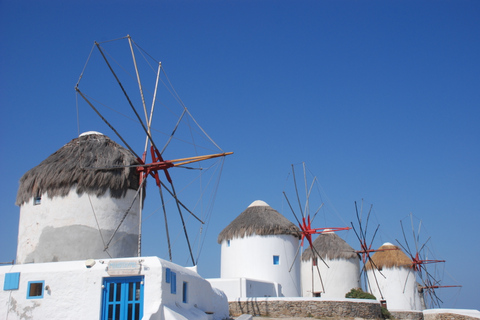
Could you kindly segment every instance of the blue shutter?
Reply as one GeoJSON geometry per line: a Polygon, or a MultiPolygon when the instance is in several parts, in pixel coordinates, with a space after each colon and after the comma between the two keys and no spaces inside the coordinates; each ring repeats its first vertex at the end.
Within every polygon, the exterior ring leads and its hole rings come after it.
{"type": "Polygon", "coordinates": [[[19,286],[20,272],[15,272],[17,273],[6,273],[5,275],[4,282],[4,286],[3,290],[18,290],[19,286]]]}
{"type": "Polygon", "coordinates": [[[170,283],[171,279],[171,270],[170,268],[166,268],[166,277],[165,279],[166,283],[170,283]]]}
{"type": "Polygon", "coordinates": [[[187,282],[183,282],[183,293],[182,291],[183,299],[183,303],[187,303],[187,282]]]}
{"type": "Polygon", "coordinates": [[[171,272],[171,294],[176,294],[176,274],[175,272],[171,272]]]}

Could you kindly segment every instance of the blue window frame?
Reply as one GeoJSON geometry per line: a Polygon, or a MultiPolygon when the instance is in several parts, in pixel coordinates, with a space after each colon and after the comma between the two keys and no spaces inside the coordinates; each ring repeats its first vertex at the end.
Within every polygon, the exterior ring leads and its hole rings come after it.
{"type": "Polygon", "coordinates": [[[231,242],[229,241],[231,240],[227,240],[227,247],[230,247],[231,242]]]}
{"type": "Polygon", "coordinates": [[[175,272],[171,272],[171,284],[170,282],[171,288],[171,294],[176,294],[177,290],[176,289],[176,274],[175,272]]]}
{"type": "Polygon", "coordinates": [[[34,205],[40,205],[41,203],[41,196],[38,196],[34,197],[34,205]]]}
{"type": "Polygon", "coordinates": [[[143,276],[135,276],[133,277],[113,277],[104,279],[104,287],[102,301],[102,320],[108,320],[112,319],[119,320],[140,320],[143,316],[143,293],[144,289],[143,280],[143,276]]]}
{"type": "Polygon", "coordinates": [[[3,289],[4,291],[9,290],[16,290],[20,287],[19,286],[20,273],[18,272],[14,273],[6,273],[4,279],[4,285],[3,289]]]}
{"type": "Polygon", "coordinates": [[[187,302],[188,290],[187,292],[188,287],[187,282],[183,282],[182,295],[182,299],[183,303],[187,303],[187,302]]]}
{"type": "Polygon", "coordinates": [[[274,255],[273,258],[273,264],[275,265],[279,265],[279,257],[278,255],[274,255]]]}
{"type": "Polygon", "coordinates": [[[30,281],[28,282],[27,291],[27,299],[41,299],[43,298],[44,290],[44,281],[30,281]]]}

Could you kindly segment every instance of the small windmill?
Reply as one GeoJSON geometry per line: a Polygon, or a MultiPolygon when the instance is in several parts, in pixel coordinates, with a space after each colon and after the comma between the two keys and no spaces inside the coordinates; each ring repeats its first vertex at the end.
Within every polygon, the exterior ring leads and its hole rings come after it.
{"type": "Polygon", "coordinates": [[[379,251],[390,250],[393,249],[372,249],[372,246],[381,224],[377,225],[371,239],[368,239],[368,229],[370,216],[373,208],[373,204],[371,204],[367,214],[366,219],[362,222],[363,210],[363,198],[359,214],[357,202],[354,202],[357,221],[357,227],[356,229],[352,221],[351,224],[355,234],[360,244],[361,249],[356,252],[361,255],[363,267],[362,266],[360,277],[363,275],[365,287],[365,291],[372,287],[372,283],[377,287],[380,294],[380,300],[384,300],[384,297],[379,285],[377,275],[385,278],[380,269],[372,259],[371,253],[372,254],[379,251]],[[366,269],[367,264],[373,270],[372,274],[374,279],[369,279],[366,269]]]}
{"type": "MultiPolygon", "coordinates": [[[[296,259],[301,248],[303,248],[306,239],[308,243],[308,246],[312,253],[313,268],[315,268],[319,278],[321,289],[317,294],[320,294],[326,291],[324,283],[317,260],[319,258],[326,267],[329,268],[329,266],[325,260],[315,247],[312,236],[326,231],[333,232],[345,230],[349,230],[349,227],[332,227],[316,228],[312,227],[312,223],[324,205],[323,201],[317,201],[315,210],[312,217],[311,212],[312,203],[316,201],[312,200],[314,191],[318,191],[318,182],[316,177],[311,175],[309,180],[305,163],[302,161],[303,185],[303,189],[299,189],[297,182],[297,174],[295,171],[295,167],[292,163],[292,168],[293,186],[296,199],[297,199],[299,214],[297,214],[285,191],[283,193],[289,208],[294,216],[301,231],[301,243],[294,258],[296,259]],[[304,198],[303,202],[300,198],[304,198]]],[[[312,285],[311,292],[317,291],[314,288],[313,269],[312,270],[312,285]]]]}
{"type": "MultiPolygon", "coordinates": [[[[219,182],[213,178],[214,174],[219,175],[223,162],[208,162],[214,159],[222,159],[232,152],[223,152],[191,115],[171,84],[161,64],[134,42],[130,36],[103,42],[95,42],[83,70],[75,87],[76,92],[123,143],[126,148],[137,158],[136,169],[141,177],[137,194],[143,200],[147,176],[152,176],[159,191],[165,226],[169,257],[172,261],[172,248],[167,211],[167,206],[173,206],[178,213],[192,264],[197,265],[187,228],[187,214],[202,224],[210,218],[211,206],[206,209],[209,213],[200,217],[187,205],[185,189],[176,190],[177,183],[189,183],[181,176],[175,184],[170,169],[174,167],[201,172],[196,181],[201,187],[200,194],[204,195],[204,189],[207,185],[213,193],[210,194],[212,202],[219,182]],[[173,141],[190,147],[194,154],[190,155],[185,153],[173,160],[165,160],[167,154],[173,141]],[[152,126],[154,110],[159,105],[169,112],[162,114],[161,122],[165,124],[170,121],[170,129],[158,130],[152,126]],[[126,39],[128,46],[116,48],[122,52],[117,56],[108,52],[105,46],[124,45],[126,39]],[[139,142],[145,140],[143,154],[136,153],[134,144],[128,144],[127,140],[139,142]],[[129,120],[134,125],[123,128],[122,135],[118,129],[118,119],[129,120]],[[133,132],[132,127],[141,127],[140,134],[133,132]],[[204,150],[219,150],[214,153],[203,154],[204,150]],[[93,59],[94,53],[101,55],[97,61],[93,59]],[[204,177],[207,172],[211,173],[208,179],[204,177]],[[130,66],[124,66],[125,61],[129,61],[130,66]],[[143,110],[139,111],[137,105],[141,105],[143,110]],[[181,129],[181,124],[185,124],[186,129],[181,129]],[[160,83],[164,91],[160,91],[160,83]],[[147,112],[147,104],[151,105],[147,112]],[[127,116],[129,112],[133,117],[127,116]],[[135,90],[139,95],[134,95],[135,90]],[[162,140],[160,145],[157,140],[162,140]],[[204,165],[200,166],[201,161],[204,165]]],[[[138,255],[141,255],[141,239],[142,217],[140,217],[139,230],[138,255]]],[[[202,207],[203,203],[189,198],[188,202],[198,209],[202,207]]],[[[122,166],[103,168],[90,168],[94,170],[114,170],[122,166]]],[[[177,145],[173,152],[185,152],[177,145]]],[[[129,212],[129,208],[124,214],[124,220],[129,212]]],[[[105,247],[112,241],[113,235],[105,247]]],[[[141,210],[144,202],[140,201],[141,210]]],[[[199,239],[199,253],[201,247],[199,239]]]]}
{"type": "MultiPolygon", "coordinates": [[[[410,213],[409,218],[412,229],[413,246],[410,239],[410,245],[406,235],[402,220],[400,222],[404,242],[402,243],[397,239],[396,241],[409,256],[412,261],[412,266],[411,266],[414,276],[418,276],[419,288],[425,300],[425,304],[431,307],[439,307],[443,302],[436,293],[436,289],[443,288],[461,287],[461,285],[440,285],[441,281],[436,279],[437,278],[435,274],[428,270],[427,265],[433,265],[434,266],[445,263],[445,260],[431,259],[428,258],[429,250],[427,244],[430,241],[431,237],[429,237],[422,243],[420,239],[420,234],[422,226],[422,221],[418,221],[418,229],[415,231],[413,215],[410,213]]],[[[407,282],[408,278],[404,281],[407,282]]]]}

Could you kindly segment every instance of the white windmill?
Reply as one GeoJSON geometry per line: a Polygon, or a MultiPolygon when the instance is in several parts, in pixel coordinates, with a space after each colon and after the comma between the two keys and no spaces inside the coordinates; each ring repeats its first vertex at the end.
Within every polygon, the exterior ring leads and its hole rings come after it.
{"type": "MultiPolygon", "coordinates": [[[[290,195],[294,194],[298,207],[298,211],[289,199],[285,190],[283,193],[289,208],[294,216],[301,231],[301,249],[307,240],[307,248],[301,255],[301,272],[302,296],[310,297],[314,296],[318,297],[343,298],[349,290],[358,286],[358,255],[341,239],[334,232],[351,229],[347,227],[329,227],[315,228],[311,226],[324,204],[317,178],[310,173],[303,161],[300,171],[294,171],[296,166],[292,165],[292,174],[293,182],[291,186],[290,195]],[[299,186],[296,181],[303,181],[303,185],[299,186]],[[312,236],[318,235],[315,241],[312,236]]],[[[324,224],[330,222],[325,218],[324,224]]]]}
{"type": "MultiPolygon", "coordinates": [[[[100,43],[95,43],[75,89],[82,101],[86,102],[87,109],[97,115],[99,121],[107,125],[136,159],[136,163],[128,165],[140,175],[136,199],[144,197],[147,177],[152,177],[160,196],[160,203],[155,210],[163,212],[166,245],[169,259],[173,260],[172,243],[179,236],[170,234],[172,229],[181,230],[186,240],[186,250],[177,250],[177,254],[187,251],[192,264],[196,265],[202,247],[204,236],[201,225],[210,219],[224,156],[231,154],[222,151],[193,117],[177,94],[159,61],[154,59],[133,41],[130,36],[100,43]],[[194,227],[197,231],[196,242],[197,250],[195,254],[190,225],[192,219],[201,224],[194,227]],[[153,125],[153,118],[159,111],[163,111],[159,118],[161,130],[153,125]],[[177,211],[178,220],[166,212],[177,211]],[[180,168],[173,173],[171,168],[180,168]],[[196,199],[192,194],[201,194],[196,199]],[[188,186],[179,189],[179,185],[188,186]],[[192,179],[191,174],[196,173],[192,179]]],[[[141,256],[142,223],[150,217],[143,214],[143,202],[139,201],[137,209],[139,213],[137,255],[141,256]]],[[[121,170],[126,164],[121,163],[116,166],[101,166],[97,164],[86,169],[96,171],[121,170]]],[[[117,227],[124,222],[130,213],[124,212],[124,218],[117,227]]],[[[88,111],[81,109],[89,117],[88,111]]]]}

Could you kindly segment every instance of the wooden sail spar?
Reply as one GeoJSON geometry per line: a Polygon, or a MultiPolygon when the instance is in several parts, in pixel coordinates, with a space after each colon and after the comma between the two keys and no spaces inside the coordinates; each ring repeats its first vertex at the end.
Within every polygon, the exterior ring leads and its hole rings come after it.
{"type": "Polygon", "coordinates": [[[138,170],[142,171],[146,168],[154,167],[159,170],[167,169],[171,167],[181,166],[184,165],[201,161],[215,158],[222,157],[233,154],[233,152],[226,152],[222,153],[198,156],[185,158],[169,160],[143,164],[138,166],[142,169],[138,170]]]}
{"type": "MultiPolygon", "coordinates": [[[[172,197],[181,220],[192,263],[197,264],[193,255],[185,220],[182,211],[186,210],[190,215],[203,224],[202,220],[179,199],[169,169],[175,167],[191,169],[187,165],[225,157],[233,152],[223,152],[200,126],[187,109],[171,85],[170,81],[166,75],[160,62],[155,62],[156,66],[154,70],[155,77],[153,90],[146,89],[141,77],[137,59],[135,54],[134,47],[139,50],[144,58],[154,59],[134,42],[129,35],[123,38],[99,43],[95,42],[84,69],[75,87],[77,93],[115,134],[136,158],[138,163],[130,166],[135,167],[140,174],[140,186],[144,186],[143,182],[148,176],[152,176],[156,180],[161,200],[161,206],[164,212],[165,226],[170,260],[172,260],[171,246],[167,220],[166,203],[162,190],[166,190],[168,194],[172,197]],[[135,116],[133,120],[139,124],[145,136],[145,147],[140,157],[122,134],[131,132],[130,128],[126,131],[121,132],[100,110],[96,105],[107,106],[104,102],[85,94],[79,85],[84,75],[85,70],[95,49],[97,49],[116,83],[128,106],[135,116]],[[206,141],[210,141],[213,146],[222,152],[176,158],[172,160],[164,160],[164,151],[173,139],[179,140],[177,130],[180,123],[185,116],[190,117],[206,141]],[[168,93],[173,97],[173,101],[180,105],[182,112],[162,149],[158,147],[152,135],[152,122],[155,105],[159,97],[158,88],[160,83],[164,84],[168,93]],[[122,66],[120,70],[114,65],[119,63],[103,48],[103,44],[127,38],[135,72],[130,77],[136,81],[140,95],[140,102],[144,112],[138,112],[134,105],[135,99],[130,95],[131,89],[124,84],[118,71],[129,74],[122,66]],[[149,91],[152,97],[151,110],[147,112],[147,98],[145,93],[149,91]],[[167,186],[160,178],[158,171],[164,171],[165,177],[168,182],[167,186]],[[148,150],[151,155],[151,160],[147,161],[148,150]],[[159,79],[161,74],[165,76],[166,80],[159,79]],[[145,114],[142,120],[141,113],[145,114]]],[[[197,141],[193,141],[194,151],[198,154],[197,148],[205,148],[197,145],[197,141]]],[[[141,255],[141,237],[140,235],[137,254],[141,255]]],[[[93,169],[101,169],[105,170],[119,168],[120,166],[106,168],[89,168],[93,169]]],[[[140,188],[138,195],[141,199],[144,187],[140,188]]],[[[89,84],[91,89],[98,90],[98,88],[89,84]]],[[[141,235],[141,223],[139,223],[139,234],[141,235]]],[[[159,103],[165,105],[164,100],[159,103]]],[[[199,171],[205,168],[198,167],[199,171]]],[[[140,214],[143,208],[141,203],[140,214]]],[[[185,154],[185,150],[179,153],[185,154]]],[[[110,91],[105,89],[106,93],[110,91]]],[[[179,152],[175,147],[177,153],[179,152]]]]}

